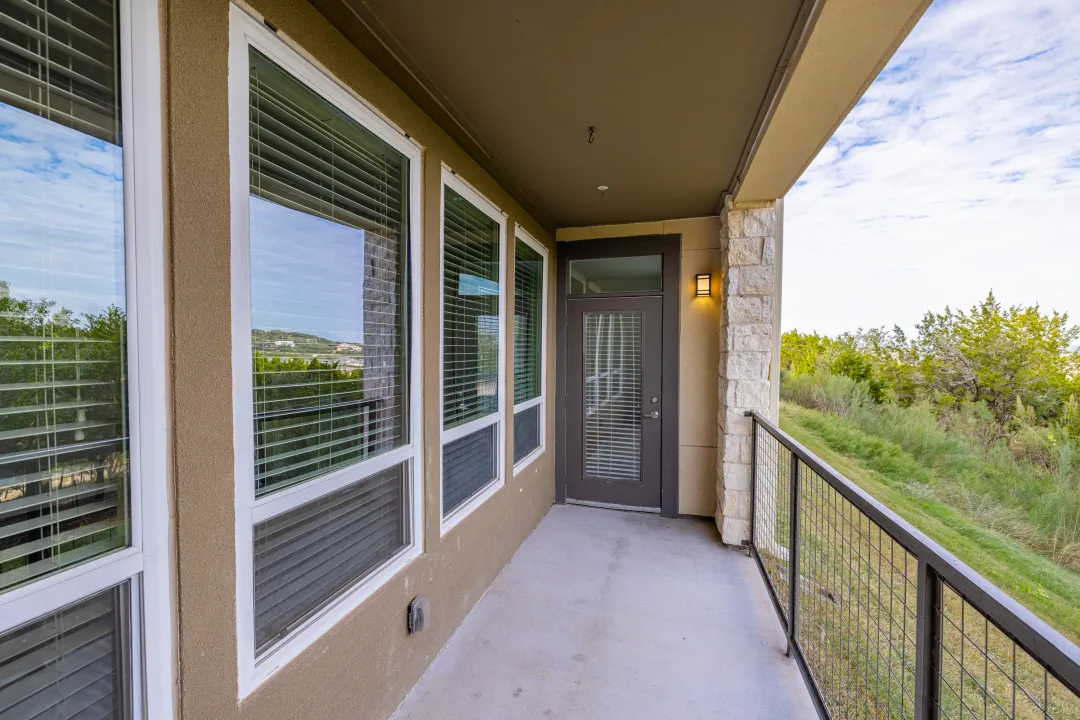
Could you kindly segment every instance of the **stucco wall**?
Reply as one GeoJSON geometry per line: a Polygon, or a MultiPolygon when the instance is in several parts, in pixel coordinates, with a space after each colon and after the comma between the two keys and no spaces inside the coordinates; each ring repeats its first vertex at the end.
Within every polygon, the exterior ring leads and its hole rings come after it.
{"type": "Polygon", "coordinates": [[[566,228],[557,230],[557,241],[568,241],[659,234],[681,234],[680,328],[679,429],[679,513],[690,515],[713,516],[716,505],[717,409],[719,349],[720,289],[720,217],[705,217],[657,222],[566,228]],[[711,298],[699,298],[694,295],[695,275],[706,272],[713,273],[711,298]]]}
{"type": "MultiPolygon", "coordinates": [[[[424,554],[238,706],[233,498],[232,379],[230,368],[230,212],[228,152],[228,0],[163,0],[166,29],[167,128],[172,388],[172,470],[175,489],[178,602],[178,675],[182,720],[385,718],[392,712],[554,500],[553,444],[516,479],[511,475],[512,437],[507,433],[506,486],[441,540],[439,536],[439,315],[439,206],[440,166],[444,161],[509,215],[509,229],[517,222],[550,247],[552,238],[422,112],[309,5],[301,0],[256,0],[252,5],[339,79],[424,146],[423,185],[423,255],[420,259],[424,302],[418,313],[423,328],[424,554]],[[406,604],[418,593],[431,599],[432,624],[420,635],[406,635],[406,604]]],[[[547,437],[554,438],[553,403],[548,402],[547,437]]],[[[554,388],[554,359],[548,358],[548,388],[554,388]]],[[[512,271],[505,280],[512,290],[512,271]]]]}

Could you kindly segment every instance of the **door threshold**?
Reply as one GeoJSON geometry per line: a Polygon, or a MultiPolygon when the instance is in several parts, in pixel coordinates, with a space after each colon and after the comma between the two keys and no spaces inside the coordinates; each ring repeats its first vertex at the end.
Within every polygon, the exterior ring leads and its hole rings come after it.
{"type": "Polygon", "coordinates": [[[633,512],[660,514],[662,509],[658,508],[642,507],[618,504],[579,500],[567,498],[565,502],[568,504],[615,510],[633,512]]]}

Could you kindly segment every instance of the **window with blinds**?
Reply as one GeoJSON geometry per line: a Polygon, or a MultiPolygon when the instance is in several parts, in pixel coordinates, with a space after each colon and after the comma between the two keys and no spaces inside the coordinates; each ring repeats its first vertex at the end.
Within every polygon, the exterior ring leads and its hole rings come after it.
{"type": "Polygon", "coordinates": [[[127,414],[126,313],[123,183],[118,80],[117,5],[110,2],[76,3],[65,0],[23,0],[0,3],[0,244],[0,593],[129,545],[129,435],[127,414]]]}
{"type": "Polygon", "coordinates": [[[541,439],[540,435],[541,405],[535,404],[515,412],[513,417],[514,425],[513,441],[514,453],[513,461],[515,465],[519,463],[540,447],[541,439]]]}
{"type": "Polygon", "coordinates": [[[407,231],[409,159],[257,51],[250,49],[250,234],[252,337],[257,495],[263,495],[389,451],[407,443],[408,373],[407,231]]]}
{"type": "Polygon", "coordinates": [[[404,465],[398,465],[259,524],[254,527],[254,587],[256,652],[260,653],[301,625],[341,594],[370,574],[410,543],[409,520],[404,510],[408,505],[407,471],[404,465]]]}
{"type": "Polygon", "coordinates": [[[541,392],[541,372],[544,258],[539,253],[518,237],[515,242],[514,339],[514,405],[539,397],[541,392]]]}
{"type": "Polygon", "coordinates": [[[447,429],[496,413],[498,409],[498,355],[500,327],[499,307],[500,279],[500,227],[497,222],[449,187],[445,187],[443,251],[443,428],[447,429]]]}
{"type": "Polygon", "coordinates": [[[499,448],[500,334],[503,330],[500,301],[501,257],[501,223],[453,189],[448,180],[444,187],[443,228],[443,409],[442,512],[445,519],[498,479],[499,448]]]}
{"type": "Polygon", "coordinates": [[[17,720],[49,720],[93,718],[114,719],[131,717],[130,708],[126,706],[125,669],[129,666],[125,627],[128,614],[124,606],[129,587],[125,583],[29,623],[0,638],[0,718],[17,720]]]}
{"type": "Polygon", "coordinates": [[[442,457],[443,467],[443,513],[444,517],[463,505],[497,478],[497,458],[496,445],[498,434],[496,425],[488,425],[480,430],[445,444],[442,457]]]}

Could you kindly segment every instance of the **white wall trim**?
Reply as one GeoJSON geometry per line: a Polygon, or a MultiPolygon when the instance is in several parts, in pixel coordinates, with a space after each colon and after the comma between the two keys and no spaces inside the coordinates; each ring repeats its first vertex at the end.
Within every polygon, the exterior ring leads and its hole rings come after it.
{"type": "Polygon", "coordinates": [[[229,64],[230,165],[232,207],[231,230],[233,411],[234,423],[237,587],[238,695],[242,700],[383,586],[423,552],[422,427],[422,363],[421,272],[422,148],[294,45],[278,36],[250,13],[235,4],[231,6],[229,64]],[[256,499],[254,471],[254,420],[252,416],[250,270],[249,234],[248,47],[254,47],[372,133],[403,154],[409,161],[408,245],[410,253],[409,377],[410,381],[409,442],[400,448],[256,499]],[[258,523],[400,463],[404,463],[409,485],[410,544],[267,651],[256,657],[253,598],[253,527],[258,523]]]}
{"type": "Polygon", "coordinates": [[[506,279],[508,270],[506,233],[507,217],[505,213],[461,178],[444,162],[441,173],[439,231],[440,235],[439,274],[440,282],[439,299],[439,392],[440,448],[439,499],[440,535],[444,536],[505,485],[506,431],[505,415],[508,404],[506,395],[507,309],[506,279]],[[499,285],[499,331],[498,352],[497,407],[495,412],[454,428],[445,429],[444,404],[444,369],[445,293],[445,203],[447,186],[452,189],[499,225],[499,258],[501,279],[499,285]],[[444,475],[441,458],[442,450],[447,443],[495,423],[498,427],[496,434],[496,477],[479,491],[468,501],[446,516],[443,505],[443,483],[444,475]]]}
{"type": "MultiPolygon", "coordinates": [[[[538,447],[514,465],[512,474],[517,475],[529,465],[546,450],[547,440],[547,422],[546,413],[548,354],[549,350],[548,324],[549,316],[548,304],[550,299],[549,290],[549,249],[538,241],[520,225],[515,224],[515,239],[522,241],[541,255],[542,263],[541,285],[542,289],[541,308],[541,348],[540,391],[538,396],[514,405],[512,412],[514,415],[535,405],[540,404],[539,441],[538,447]]],[[[516,247],[515,249],[515,267],[516,265],[516,247]]]]}

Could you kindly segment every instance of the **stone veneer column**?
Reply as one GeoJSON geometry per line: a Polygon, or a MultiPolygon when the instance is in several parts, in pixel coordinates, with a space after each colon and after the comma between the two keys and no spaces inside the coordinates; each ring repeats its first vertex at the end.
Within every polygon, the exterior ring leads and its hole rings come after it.
{"type": "Polygon", "coordinates": [[[721,304],[718,423],[718,466],[716,522],[725,544],[743,545],[749,538],[751,455],[751,422],[744,414],[746,410],[756,410],[768,416],[772,394],[770,373],[774,343],[774,304],[778,280],[776,260],[777,234],[777,202],[729,205],[721,215],[721,259],[722,289],[721,304]]]}

